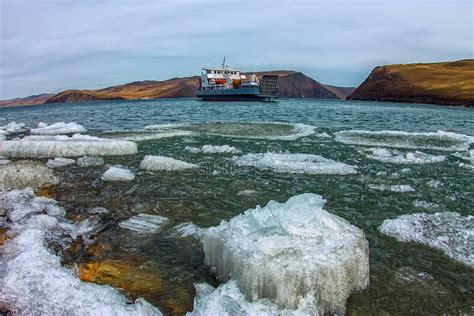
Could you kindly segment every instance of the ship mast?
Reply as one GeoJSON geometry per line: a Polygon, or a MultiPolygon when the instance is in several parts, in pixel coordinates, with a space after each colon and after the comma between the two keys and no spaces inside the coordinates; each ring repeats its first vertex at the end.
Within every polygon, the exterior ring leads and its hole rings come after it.
{"type": "Polygon", "coordinates": [[[226,58],[224,55],[222,66],[223,69],[226,69],[226,58]]]}

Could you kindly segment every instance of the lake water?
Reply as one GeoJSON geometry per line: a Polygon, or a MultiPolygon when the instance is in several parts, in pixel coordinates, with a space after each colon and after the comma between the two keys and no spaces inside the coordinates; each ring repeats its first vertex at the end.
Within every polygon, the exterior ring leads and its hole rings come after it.
{"type": "MultiPolygon", "coordinates": [[[[319,194],[327,200],[325,209],[347,220],[364,231],[370,247],[370,284],[367,289],[350,297],[348,301],[348,313],[353,315],[471,313],[474,305],[474,270],[439,251],[417,243],[401,242],[380,233],[378,228],[384,220],[412,213],[456,212],[464,216],[474,215],[474,173],[469,136],[474,136],[474,110],[465,108],[388,103],[327,100],[281,100],[276,103],[209,103],[189,99],[93,102],[76,104],[55,104],[30,107],[0,108],[0,126],[12,121],[23,122],[33,128],[40,122],[76,122],[83,125],[90,135],[112,138],[146,139],[155,132],[143,127],[155,124],[182,124],[165,127],[157,132],[189,131],[178,136],[138,141],[138,154],[105,158],[107,164],[121,164],[137,174],[135,181],[119,183],[99,181],[106,167],[85,169],[76,167],[54,169],[62,182],[50,190],[49,194],[68,210],[68,218],[82,219],[89,208],[99,206],[107,208],[111,213],[107,228],[98,235],[94,251],[77,249],[64,258],[64,265],[78,267],[106,262],[115,267],[110,276],[90,280],[125,288],[125,292],[133,298],[142,296],[165,312],[178,314],[192,309],[195,282],[219,283],[204,263],[204,253],[198,240],[178,237],[172,227],[186,221],[203,227],[210,227],[259,205],[265,205],[271,200],[282,202],[295,195],[308,192],[319,194]],[[357,174],[317,174],[305,171],[303,166],[299,173],[280,172],[272,167],[239,166],[231,157],[266,152],[289,154],[301,153],[317,155],[355,167],[357,174]],[[117,224],[139,213],[157,214],[171,220],[160,233],[142,236],[122,228],[117,224]],[[138,168],[144,155],[163,155],[201,165],[199,170],[172,172],[146,172],[138,168]],[[189,147],[200,148],[205,145],[231,145],[241,153],[194,153],[189,147]],[[127,270],[142,270],[145,277],[127,276],[127,270]],[[396,185],[410,186],[405,192],[397,192],[396,185]],[[385,131],[379,134],[352,131],[385,131]],[[113,276],[118,274],[125,280],[116,281],[113,276]],[[306,125],[317,127],[312,133],[306,125]],[[402,131],[411,133],[385,132],[402,131]]],[[[471,237],[467,242],[473,243],[474,227],[470,227],[471,237]]]]}

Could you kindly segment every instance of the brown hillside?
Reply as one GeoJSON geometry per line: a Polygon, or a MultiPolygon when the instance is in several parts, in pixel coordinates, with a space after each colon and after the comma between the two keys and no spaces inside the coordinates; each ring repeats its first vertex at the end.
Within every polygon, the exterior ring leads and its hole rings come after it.
{"type": "Polygon", "coordinates": [[[399,102],[428,103],[444,105],[455,105],[474,106],[474,59],[451,62],[447,62],[424,64],[389,65],[375,68],[367,78],[347,99],[362,100],[393,101],[399,102]]]}
{"type": "Polygon", "coordinates": [[[0,100],[0,107],[31,105],[43,104],[46,100],[53,96],[53,94],[41,94],[37,95],[34,95],[22,98],[17,98],[9,100],[0,100]]]}
{"type": "Polygon", "coordinates": [[[80,102],[89,101],[110,100],[124,100],[125,98],[115,95],[103,93],[98,91],[90,90],[67,90],[53,96],[45,101],[44,103],[65,103],[80,102]]]}

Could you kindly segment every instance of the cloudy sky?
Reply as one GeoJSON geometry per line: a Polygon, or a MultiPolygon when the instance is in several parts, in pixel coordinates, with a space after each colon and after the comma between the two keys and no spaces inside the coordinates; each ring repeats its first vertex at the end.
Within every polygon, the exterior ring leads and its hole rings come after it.
{"type": "Polygon", "coordinates": [[[473,0],[467,0],[312,0],[242,0],[236,1],[208,0],[0,0],[0,99],[4,99],[72,88],[94,89],[139,80],[160,80],[172,77],[197,74],[202,66],[219,64],[225,55],[230,65],[248,70],[291,69],[301,71],[324,83],[346,86],[357,86],[374,66],[391,63],[427,62],[473,58],[473,0]]]}

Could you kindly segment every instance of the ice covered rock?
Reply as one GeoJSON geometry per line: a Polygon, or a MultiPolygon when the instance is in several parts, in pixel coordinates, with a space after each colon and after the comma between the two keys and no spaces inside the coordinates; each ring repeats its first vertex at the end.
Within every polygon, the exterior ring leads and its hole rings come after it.
{"type": "Polygon", "coordinates": [[[20,133],[26,131],[26,125],[25,123],[21,123],[11,122],[9,123],[1,128],[1,129],[6,131],[8,133],[12,134],[16,133],[20,133]]]}
{"type": "Polygon", "coordinates": [[[104,162],[104,158],[100,157],[89,156],[85,156],[77,159],[77,165],[80,167],[96,167],[104,165],[105,161],[104,162]]]}
{"type": "Polygon", "coordinates": [[[186,146],[185,149],[186,150],[192,153],[205,153],[209,154],[218,153],[240,153],[240,150],[239,150],[233,146],[227,145],[216,146],[212,145],[204,145],[200,148],[190,146],[186,146]]]}
{"type": "Polygon", "coordinates": [[[285,309],[281,309],[274,303],[267,299],[261,299],[250,302],[246,300],[244,296],[240,291],[235,281],[231,281],[219,286],[217,289],[208,284],[204,283],[195,284],[196,292],[196,296],[194,300],[193,312],[187,312],[187,316],[230,315],[250,315],[269,316],[273,315],[284,316],[301,316],[306,315],[311,316],[315,316],[319,315],[317,308],[309,302],[304,306],[297,310],[285,309]]]}
{"type": "Polygon", "coordinates": [[[381,191],[388,191],[400,193],[407,192],[414,192],[415,190],[414,188],[409,185],[394,185],[378,184],[380,185],[374,184],[370,184],[367,186],[371,189],[381,191]]]}
{"type": "Polygon", "coordinates": [[[340,131],[335,133],[335,140],[347,144],[398,148],[421,149],[427,149],[445,151],[464,151],[469,149],[470,144],[474,143],[474,137],[467,135],[450,132],[441,131],[433,132],[416,132],[394,131],[392,130],[384,131],[346,130],[348,131],[340,131]]]}
{"type": "Polygon", "coordinates": [[[112,166],[102,175],[101,179],[105,181],[132,181],[135,179],[135,175],[130,170],[116,166],[112,166]]]}
{"type": "Polygon", "coordinates": [[[474,216],[463,216],[458,213],[452,212],[440,212],[432,214],[422,213],[409,214],[403,215],[395,219],[385,219],[379,229],[382,233],[390,236],[402,242],[416,242],[440,250],[448,256],[470,267],[474,267],[474,216]]]}
{"type": "Polygon", "coordinates": [[[146,155],[140,164],[140,168],[144,170],[155,171],[163,170],[164,171],[173,171],[189,169],[198,168],[198,165],[179,160],[169,157],[162,156],[158,156],[146,155]]]}
{"type": "Polygon", "coordinates": [[[47,165],[49,168],[58,168],[68,166],[74,164],[75,164],[76,161],[73,159],[65,158],[57,157],[59,158],[50,159],[48,160],[47,165]]]}
{"type": "Polygon", "coordinates": [[[232,161],[239,166],[246,166],[255,167],[261,170],[270,170],[282,173],[295,173],[318,174],[339,174],[337,175],[354,174],[358,171],[352,166],[316,155],[309,154],[269,153],[263,153],[261,154],[248,154],[241,156],[233,156],[232,161]]]}
{"type": "Polygon", "coordinates": [[[69,233],[68,228],[76,225],[72,224],[65,225],[64,212],[53,200],[35,197],[31,190],[6,192],[0,199],[1,203],[0,207],[8,212],[9,220],[7,224],[9,229],[15,229],[16,233],[13,238],[4,243],[2,257],[2,273],[0,273],[0,299],[1,305],[13,314],[24,315],[162,315],[159,310],[142,299],[138,300],[132,305],[118,290],[108,286],[82,282],[74,274],[71,270],[64,268],[61,264],[61,258],[53,253],[48,247],[48,240],[56,237],[52,234],[55,230],[64,234],[69,233]]]}
{"type": "Polygon", "coordinates": [[[40,123],[36,129],[31,129],[30,134],[35,135],[59,135],[68,134],[83,133],[87,131],[83,126],[74,122],[66,123],[62,122],[58,122],[53,124],[44,126],[45,123],[40,123]]]}
{"type": "Polygon", "coordinates": [[[424,153],[419,151],[411,152],[404,153],[398,150],[383,148],[370,148],[366,150],[361,151],[368,158],[384,162],[396,164],[423,164],[440,162],[444,161],[446,157],[442,155],[432,155],[424,153]]]}
{"type": "Polygon", "coordinates": [[[27,136],[20,140],[9,140],[0,142],[0,155],[8,157],[29,158],[44,158],[67,157],[94,156],[108,156],[134,154],[138,151],[136,143],[130,141],[106,139],[85,135],[75,134],[70,137],[61,135],[59,136],[27,136]]]}
{"type": "Polygon", "coordinates": [[[14,189],[30,187],[34,188],[38,188],[57,184],[59,180],[50,169],[46,167],[41,163],[33,161],[17,161],[15,162],[11,162],[7,164],[0,164],[0,189],[14,189]]]}
{"type": "Polygon", "coordinates": [[[287,308],[302,308],[301,304],[310,297],[320,312],[344,312],[346,300],[350,294],[366,287],[369,281],[369,272],[368,243],[362,231],[345,220],[324,210],[325,199],[315,194],[302,194],[291,198],[285,203],[270,201],[267,206],[249,210],[217,226],[204,230],[202,240],[205,256],[205,261],[222,281],[236,280],[239,288],[248,300],[263,298],[269,298],[278,305],[287,308]]]}
{"type": "Polygon", "coordinates": [[[168,222],[168,218],[161,216],[157,215],[145,214],[139,214],[122,222],[121,221],[120,227],[131,230],[136,233],[141,234],[149,234],[156,233],[160,232],[163,228],[168,222]]]}

